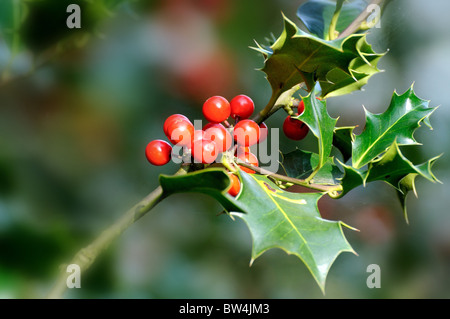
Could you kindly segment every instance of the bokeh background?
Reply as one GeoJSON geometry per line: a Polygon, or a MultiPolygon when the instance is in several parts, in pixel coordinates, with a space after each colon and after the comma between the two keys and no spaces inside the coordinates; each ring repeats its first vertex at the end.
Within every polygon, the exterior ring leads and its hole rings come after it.
{"type": "MultiPolygon", "coordinates": [[[[158,174],[175,172],[176,164],[155,168],[146,162],[143,149],[150,140],[164,137],[161,124],[172,113],[182,113],[193,119],[200,119],[202,102],[212,95],[232,96],[243,93],[251,96],[259,110],[270,97],[270,89],[260,69],[264,60],[250,46],[282,31],[282,13],[296,22],[296,9],[303,1],[174,0],[148,1],[97,0],[92,2],[71,0],[0,0],[0,298],[44,298],[55,279],[55,271],[128,209],[157,186],[158,174]],[[66,8],[69,3],[79,3],[83,9],[82,30],[65,29],[66,8]]],[[[301,261],[278,250],[269,250],[250,267],[251,237],[244,223],[221,215],[219,203],[201,194],[177,195],[164,201],[126,232],[95,264],[82,278],[82,288],[69,291],[66,297],[73,298],[450,298],[449,124],[450,26],[449,1],[394,0],[388,7],[379,28],[371,31],[369,41],[377,51],[389,51],[379,64],[385,71],[373,77],[363,91],[348,96],[329,99],[329,112],[334,117],[340,116],[339,125],[364,125],[363,105],[372,112],[384,112],[395,88],[401,94],[414,83],[415,93],[441,107],[430,117],[435,130],[420,129],[415,136],[423,145],[408,152],[418,164],[444,152],[433,168],[442,185],[417,180],[418,199],[411,195],[408,200],[410,225],[406,224],[394,191],[382,182],[356,189],[340,200],[321,199],[320,206],[324,217],[342,220],[361,231],[344,231],[359,256],[347,253],[338,256],[328,275],[325,297],[301,261]],[[370,289],[366,286],[367,268],[371,263],[381,266],[381,289],[370,289]]],[[[313,137],[295,144],[281,136],[282,150],[314,147],[313,137]]],[[[280,127],[284,117],[281,113],[267,121],[268,127],[280,127]]]]}

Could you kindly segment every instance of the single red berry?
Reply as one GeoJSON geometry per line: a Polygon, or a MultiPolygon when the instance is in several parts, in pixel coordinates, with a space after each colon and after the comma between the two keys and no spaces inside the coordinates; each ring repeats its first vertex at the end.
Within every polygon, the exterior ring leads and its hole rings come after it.
{"type": "Polygon", "coordinates": [[[305,138],[309,131],[309,127],[306,124],[301,121],[297,119],[292,118],[289,116],[287,116],[283,124],[283,131],[286,136],[290,139],[298,141],[299,140],[303,140],[301,139],[305,138]]]}
{"type": "Polygon", "coordinates": [[[231,186],[228,191],[228,192],[231,196],[236,197],[239,193],[241,188],[241,184],[239,179],[237,176],[230,172],[227,173],[230,178],[231,182],[230,184],[231,186]]]}
{"type": "Polygon", "coordinates": [[[185,146],[189,147],[191,144],[194,137],[194,127],[190,121],[182,120],[184,121],[176,121],[171,124],[167,129],[167,136],[172,144],[181,146],[185,146]]]}
{"type": "Polygon", "coordinates": [[[204,131],[204,135],[206,139],[209,139],[215,142],[217,147],[218,152],[224,152],[230,148],[232,144],[232,137],[228,130],[221,124],[217,123],[215,124],[209,125],[209,127],[204,131]]]}
{"type": "Polygon", "coordinates": [[[297,108],[298,109],[297,111],[297,115],[299,115],[303,113],[305,108],[305,104],[304,104],[303,100],[301,100],[297,108]]]}
{"type": "Polygon", "coordinates": [[[252,114],[254,110],[254,103],[251,98],[245,95],[239,95],[235,97],[230,101],[231,112],[231,116],[234,120],[238,117],[240,119],[245,119],[249,118],[252,114]]]}
{"type": "Polygon", "coordinates": [[[267,125],[263,122],[259,124],[260,130],[259,138],[258,143],[260,143],[264,141],[267,137],[268,133],[268,129],[267,125]]]}
{"type": "Polygon", "coordinates": [[[163,140],[153,140],[146,146],[145,153],[147,160],[152,164],[157,166],[161,166],[167,164],[171,158],[172,148],[170,144],[163,140]]]}
{"type": "Polygon", "coordinates": [[[230,115],[230,104],[224,97],[218,96],[214,96],[205,101],[203,105],[202,111],[204,116],[209,122],[218,123],[227,120],[230,115]]]}
{"type": "Polygon", "coordinates": [[[201,139],[203,140],[198,140],[193,143],[192,150],[192,155],[194,159],[195,162],[198,163],[209,164],[215,161],[218,155],[217,147],[215,143],[215,142],[212,141],[207,139],[201,139]]]}
{"type": "MultiPolygon", "coordinates": [[[[257,167],[259,166],[259,163],[257,158],[253,153],[249,152],[248,153],[238,154],[237,157],[239,159],[242,161],[257,167]]],[[[243,166],[239,165],[240,169],[246,172],[252,174],[256,172],[252,170],[243,166]]]]}
{"type": "Polygon", "coordinates": [[[248,146],[246,147],[251,146],[259,142],[259,136],[260,132],[258,124],[252,120],[246,119],[241,121],[240,121],[235,125],[234,130],[234,139],[238,145],[248,146]]]}
{"type": "Polygon", "coordinates": [[[190,122],[188,118],[185,116],[181,114],[173,114],[166,119],[163,126],[163,130],[167,137],[167,134],[168,136],[167,130],[170,125],[176,122],[186,121],[190,122]]]}

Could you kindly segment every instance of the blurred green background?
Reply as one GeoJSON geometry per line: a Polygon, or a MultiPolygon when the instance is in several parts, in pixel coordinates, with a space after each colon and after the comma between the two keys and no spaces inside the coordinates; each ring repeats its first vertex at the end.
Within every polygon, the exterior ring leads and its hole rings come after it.
{"type": "MultiPolygon", "coordinates": [[[[262,108],[270,96],[270,89],[262,72],[254,70],[262,66],[263,58],[248,48],[273,33],[278,36],[282,30],[281,12],[298,22],[295,13],[302,1],[212,0],[169,1],[75,0],[0,0],[0,298],[44,298],[54,281],[58,265],[64,263],[133,205],[156,187],[159,173],[174,173],[177,168],[173,162],[163,167],[152,167],[145,159],[144,148],[151,139],[164,138],[162,123],[172,113],[183,113],[192,119],[200,119],[203,100],[213,95],[233,96],[242,93],[252,97],[258,109],[262,108]],[[83,13],[81,30],[65,29],[66,8],[69,3],[80,3],[83,13]]],[[[66,296],[72,298],[450,298],[450,291],[449,132],[450,20],[447,16],[450,6],[449,1],[394,0],[388,7],[379,29],[372,29],[369,40],[377,51],[389,51],[380,64],[384,72],[374,76],[364,90],[348,96],[329,99],[329,112],[334,117],[340,116],[339,125],[364,125],[363,105],[372,112],[384,112],[394,89],[401,94],[413,83],[417,96],[431,100],[431,106],[442,105],[430,118],[435,130],[420,129],[415,136],[425,145],[412,149],[411,154],[418,164],[444,152],[433,168],[442,185],[418,179],[418,200],[411,195],[408,201],[410,226],[405,223],[395,192],[382,182],[356,189],[340,200],[322,199],[319,206],[324,217],[342,220],[361,232],[344,231],[359,256],[345,253],[338,257],[329,274],[324,297],[302,261],[279,250],[268,251],[250,266],[251,238],[244,222],[217,215],[221,210],[219,204],[204,195],[176,195],[160,203],[152,212],[130,228],[95,264],[82,278],[82,289],[71,289],[66,296]],[[378,264],[381,268],[381,289],[369,289],[366,285],[368,264],[378,264]]],[[[294,143],[281,136],[281,151],[314,145],[311,135],[305,141],[294,143]]],[[[271,127],[280,127],[285,115],[279,114],[266,122],[271,127]]]]}

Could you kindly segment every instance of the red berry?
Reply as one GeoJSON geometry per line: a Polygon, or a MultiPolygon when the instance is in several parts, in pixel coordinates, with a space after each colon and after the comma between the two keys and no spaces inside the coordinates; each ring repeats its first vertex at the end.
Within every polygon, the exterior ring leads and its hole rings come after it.
{"type": "Polygon", "coordinates": [[[216,123],[218,124],[207,125],[204,127],[209,126],[205,131],[204,135],[206,139],[209,139],[215,142],[217,147],[218,152],[224,152],[230,148],[232,144],[232,137],[228,130],[221,124],[216,123]]]}
{"type": "Polygon", "coordinates": [[[188,118],[185,116],[181,114],[173,114],[166,119],[163,126],[163,130],[167,137],[167,134],[168,136],[167,130],[170,125],[176,122],[185,121],[186,121],[190,122],[188,118]]]}
{"type": "Polygon", "coordinates": [[[307,125],[301,121],[297,119],[292,118],[288,115],[283,124],[283,131],[286,136],[290,139],[295,140],[301,140],[306,137],[309,131],[309,129],[307,125]]]}
{"type": "Polygon", "coordinates": [[[145,153],[147,160],[152,164],[157,166],[161,166],[167,164],[171,158],[172,148],[170,144],[163,140],[153,140],[146,146],[145,153]]]}
{"type": "Polygon", "coordinates": [[[267,125],[263,122],[259,124],[260,130],[259,140],[258,143],[260,143],[264,141],[267,137],[268,133],[268,129],[267,125]]]}
{"type": "MultiPolygon", "coordinates": [[[[242,153],[237,155],[237,158],[241,160],[242,161],[257,167],[259,166],[259,163],[257,158],[253,153],[249,152],[247,153],[242,153]]],[[[243,166],[239,165],[240,169],[246,172],[252,174],[256,172],[252,170],[243,166]]]]}
{"type": "Polygon", "coordinates": [[[228,192],[231,196],[235,197],[239,194],[241,186],[240,182],[238,177],[230,172],[227,173],[231,180],[231,186],[228,192]]]}
{"type": "Polygon", "coordinates": [[[258,143],[260,130],[258,124],[252,120],[247,119],[240,121],[235,125],[234,130],[234,140],[240,145],[247,146],[251,146],[258,143]]]}
{"type": "Polygon", "coordinates": [[[228,101],[224,97],[218,96],[214,96],[205,101],[202,111],[204,116],[209,122],[218,123],[227,120],[230,115],[230,105],[228,101]]]}
{"type": "Polygon", "coordinates": [[[302,114],[305,108],[305,106],[303,100],[301,100],[297,108],[298,108],[297,112],[297,116],[298,115],[302,114]]]}
{"type": "Polygon", "coordinates": [[[251,116],[254,110],[254,103],[251,98],[245,95],[239,95],[235,97],[230,101],[231,113],[231,117],[235,120],[238,116],[239,118],[240,119],[246,119],[251,116]]]}
{"type": "Polygon", "coordinates": [[[192,155],[196,163],[210,164],[210,163],[214,162],[218,155],[218,153],[217,148],[215,142],[212,141],[207,139],[201,139],[203,140],[198,140],[193,143],[192,150],[192,155]]]}
{"type": "Polygon", "coordinates": [[[190,146],[194,137],[194,127],[190,121],[183,120],[181,121],[176,121],[171,124],[167,129],[167,136],[172,144],[182,146],[190,146]]]}

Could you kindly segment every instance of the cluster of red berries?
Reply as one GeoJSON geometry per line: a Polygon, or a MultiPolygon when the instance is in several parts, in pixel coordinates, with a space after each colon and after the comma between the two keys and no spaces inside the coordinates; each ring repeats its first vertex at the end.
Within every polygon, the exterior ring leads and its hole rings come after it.
{"type": "MultiPolygon", "coordinates": [[[[259,124],[248,118],[254,113],[254,103],[247,95],[238,95],[230,101],[220,96],[214,96],[205,101],[202,110],[204,116],[208,123],[200,130],[195,130],[194,126],[188,118],[181,114],[175,114],[168,117],[165,121],[163,127],[164,133],[172,144],[183,147],[185,156],[197,163],[210,164],[216,160],[219,154],[231,149],[235,141],[234,154],[240,161],[256,166],[260,165],[257,158],[248,148],[267,139],[267,126],[263,123],[259,124]],[[227,122],[230,116],[234,119],[234,127],[227,122]]],[[[167,164],[172,159],[172,146],[164,140],[153,140],[147,146],[145,152],[147,159],[151,164],[159,166],[167,164]]],[[[310,128],[301,121],[288,116],[283,124],[283,131],[288,138],[295,140],[302,140],[307,134],[310,128]]],[[[240,182],[236,175],[229,173],[232,184],[229,193],[235,197],[240,191],[240,182]]],[[[302,100],[299,104],[297,114],[301,114],[304,110],[304,104],[302,100]]],[[[248,173],[256,173],[252,169],[240,166],[242,170],[248,173]]]]}
{"type": "MultiPolygon", "coordinates": [[[[263,122],[259,125],[253,120],[247,119],[254,113],[254,103],[247,95],[238,95],[230,101],[220,96],[214,96],[205,101],[202,110],[204,116],[208,123],[200,130],[195,130],[194,126],[188,118],[181,114],[175,114],[170,116],[165,120],[163,128],[165,134],[172,144],[184,147],[184,154],[190,154],[194,162],[208,164],[214,162],[220,153],[230,150],[235,143],[234,154],[239,160],[255,166],[259,165],[257,157],[250,151],[249,147],[267,139],[267,127],[263,122]],[[229,124],[228,120],[230,116],[234,119],[234,127],[229,124]]],[[[145,152],[147,158],[150,163],[158,166],[167,164],[171,160],[172,154],[172,146],[164,140],[153,140],[147,146],[145,152]]],[[[234,174],[229,174],[233,182],[229,192],[234,196],[239,192],[240,187],[239,180],[234,174]]],[[[241,166],[240,168],[249,173],[255,173],[254,171],[241,166]]]]}

